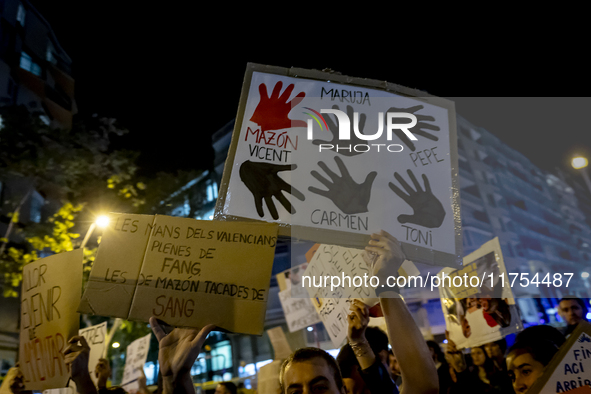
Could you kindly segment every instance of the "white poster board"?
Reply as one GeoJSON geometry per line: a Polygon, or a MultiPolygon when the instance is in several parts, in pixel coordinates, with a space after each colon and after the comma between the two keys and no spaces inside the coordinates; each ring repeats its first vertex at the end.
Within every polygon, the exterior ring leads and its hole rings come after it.
{"type": "Polygon", "coordinates": [[[88,367],[91,378],[96,386],[98,379],[94,372],[99,360],[102,356],[105,346],[105,340],[107,333],[107,321],[99,324],[79,330],[79,335],[85,338],[90,348],[88,367]]]}
{"type": "Polygon", "coordinates": [[[442,308],[450,338],[459,349],[478,346],[501,339],[507,335],[520,331],[523,327],[509,282],[498,238],[494,238],[469,255],[464,258],[464,268],[457,270],[445,267],[438,275],[441,279],[439,287],[442,308]]]}
{"type": "Polygon", "coordinates": [[[140,369],[143,370],[144,365],[146,362],[150,345],[151,334],[149,334],[132,342],[126,349],[126,361],[121,385],[128,393],[133,394],[138,391],[139,387],[137,380],[141,375],[140,369]]]}
{"type": "Polygon", "coordinates": [[[306,290],[301,284],[301,278],[307,267],[308,263],[304,263],[292,268],[291,268],[276,275],[279,286],[279,298],[285,317],[288,326],[289,332],[294,332],[320,322],[320,318],[306,290]]]}
{"type": "Polygon", "coordinates": [[[363,257],[364,250],[346,248],[335,245],[329,245],[321,244],[314,253],[302,278],[302,282],[311,297],[321,319],[335,347],[339,347],[343,345],[346,339],[348,326],[347,319],[350,312],[349,307],[353,299],[360,299],[370,307],[375,305],[378,301],[374,289],[370,287],[358,286],[352,281],[351,285],[341,283],[337,285],[336,280],[326,286],[318,281],[327,276],[339,278],[344,276],[362,278],[364,274],[369,275],[370,271],[363,257]]]}
{"type": "MultiPolygon", "coordinates": [[[[239,217],[281,223],[291,227],[285,234],[295,238],[361,248],[367,244],[367,234],[386,230],[400,241],[409,260],[431,264],[456,266],[460,262],[461,244],[455,112],[453,102],[433,97],[419,98],[404,96],[412,90],[394,85],[304,70],[291,70],[248,64],[239,110],[216,211],[216,219],[239,217]],[[417,140],[412,140],[401,130],[393,128],[388,134],[388,114],[412,114],[417,124],[408,130],[417,140]],[[356,127],[362,135],[375,135],[381,124],[382,136],[375,140],[363,140],[355,136],[356,127]],[[351,140],[340,140],[341,127],[345,127],[348,118],[351,140]],[[342,117],[337,121],[338,114],[323,113],[324,110],[341,112],[342,117]],[[315,77],[306,78],[306,71],[315,77]]],[[[407,123],[413,120],[402,116],[390,119],[392,124],[407,123]]]]}

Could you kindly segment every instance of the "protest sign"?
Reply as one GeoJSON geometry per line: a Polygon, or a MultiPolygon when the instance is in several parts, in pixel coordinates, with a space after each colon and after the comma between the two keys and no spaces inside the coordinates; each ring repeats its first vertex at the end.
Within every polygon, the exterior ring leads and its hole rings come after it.
{"type": "Polygon", "coordinates": [[[572,390],[580,389],[581,393],[586,392],[581,388],[591,386],[591,324],[586,321],[580,322],[564,344],[546,367],[543,374],[528,391],[528,393],[535,394],[550,394],[568,392],[576,392],[572,390]]]}
{"type": "Polygon", "coordinates": [[[363,281],[356,283],[353,279],[349,284],[344,281],[324,283],[319,282],[327,276],[340,279],[346,277],[363,279],[364,275],[368,276],[370,272],[366,262],[363,257],[364,250],[346,248],[335,245],[328,245],[322,244],[317,249],[311,259],[303,276],[302,283],[305,287],[334,345],[340,348],[346,339],[348,325],[347,320],[350,304],[354,298],[360,299],[370,307],[378,302],[374,289],[363,285],[363,281]]]}
{"type": "Polygon", "coordinates": [[[24,376],[25,388],[29,390],[41,390],[65,387],[69,378],[69,371],[64,362],[64,351],[70,338],[78,334],[79,316],[76,312],[76,306],[80,300],[82,280],[83,249],[78,249],[73,251],[53,255],[23,266],[23,276],[21,302],[20,343],[19,351],[20,367],[24,376]]]}
{"type": "Polygon", "coordinates": [[[147,359],[150,345],[151,334],[149,334],[132,342],[126,349],[126,359],[121,386],[125,389],[126,392],[133,394],[139,390],[138,379],[140,377],[147,359]]]}
{"type": "Polygon", "coordinates": [[[110,228],[105,232],[79,308],[81,312],[145,321],[152,315],[173,326],[200,327],[211,324],[230,331],[248,334],[262,334],[277,234],[277,225],[268,223],[250,223],[206,221],[157,215],[153,216],[122,214],[112,214],[110,228]],[[134,252],[118,255],[116,248],[126,244],[134,252]]]}
{"type": "Polygon", "coordinates": [[[285,317],[290,332],[294,332],[320,322],[320,318],[306,290],[301,284],[301,278],[307,267],[307,262],[279,273],[276,275],[279,287],[279,298],[285,317]]]}
{"type": "Polygon", "coordinates": [[[400,241],[409,260],[445,266],[458,266],[462,250],[455,113],[453,102],[389,83],[301,69],[291,69],[249,64],[245,76],[239,108],[216,208],[216,219],[262,220],[281,223],[278,234],[300,239],[357,248],[365,247],[371,233],[386,230],[400,241]]]}
{"type": "Polygon", "coordinates": [[[467,347],[479,346],[502,338],[523,329],[521,320],[509,283],[498,238],[494,238],[469,255],[464,258],[464,268],[459,270],[448,268],[443,269],[438,276],[439,290],[443,312],[450,337],[459,349],[467,347]]]}
{"type": "Polygon", "coordinates": [[[267,330],[267,333],[271,342],[274,352],[274,360],[282,360],[287,358],[292,352],[291,348],[283,330],[280,326],[278,326],[271,329],[267,330]]]}
{"type": "Polygon", "coordinates": [[[105,346],[105,340],[107,333],[107,321],[99,324],[79,330],[79,335],[85,338],[90,348],[88,367],[91,378],[96,385],[98,380],[94,372],[100,358],[102,357],[105,346]]]}

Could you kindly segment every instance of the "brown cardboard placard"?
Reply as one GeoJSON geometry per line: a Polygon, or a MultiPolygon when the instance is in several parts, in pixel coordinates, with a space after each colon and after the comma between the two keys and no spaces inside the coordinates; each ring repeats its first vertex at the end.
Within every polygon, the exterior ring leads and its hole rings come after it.
{"type": "Polygon", "coordinates": [[[314,70],[290,69],[248,63],[234,130],[214,216],[219,220],[262,220],[280,223],[279,236],[362,249],[368,242],[370,233],[384,229],[401,241],[404,252],[409,260],[428,264],[458,267],[461,263],[462,250],[455,112],[453,102],[390,83],[346,76],[314,70]],[[421,126],[416,130],[420,140],[408,145],[403,153],[393,153],[389,156],[366,159],[362,156],[343,156],[333,152],[315,152],[318,147],[313,141],[331,139],[320,120],[317,138],[307,140],[306,121],[312,121],[311,114],[332,108],[335,103],[340,111],[367,113],[366,135],[376,130],[378,120],[388,109],[399,108],[415,115],[421,126]],[[430,220],[419,220],[414,197],[404,198],[403,187],[409,195],[421,187],[433,203],[425,214],[430,220]],[[279,98],[285,108],[279,116],[256,116],[259,104],[279,98]],[[346,170],[365,193],[338,191],[337,182],[346,170]],[[363,204],[348,204],[344,199],[354,200],[358,195],[369,195],[363,204]],[[371,174],[377,178],[368,186],[362,181],[371,174]],[[268,119],[282,118],[274,125],[264,125],[268,119]],[[274,188],[266,189],[265,182],[277,183],[274,188]],[[322,186],[335,188],[329,194],[322,186]],[[268,175],[255,175],[261,171],[268,175]]]}
{"type": "Polygon", "coordinates": [[[234,222],[207,221],[158,215],[149,217],[139,217],[135,215],[122,215],[128,225],[125,229],[138,229],[134,232],[115,229],[103,235],[97,258],[102,254],[111,256],[110,260],[103,259],[93,275],[94,267],[89,284],[84,294],[80,309],[90,309],[105,316],[113,316],[133,320],[147,321],[150,316],[155,316],[173,326],[198,327],[211,324],[230,331],[258,335],[262,333],[277,234],[277,225],[263,222],[238,223],[234,222]],[[121,258],[111,248],[127,244],[134,252],[121,258]],[[120,301],[128,307],[112,306],[120,301]],[[109,237],[117,238],[115,242],[106,242],[109,237]]]}
{"type": "Polygon", "coordinates": [[[23,276],[21,302],[21,319],[19,357],[26,390],[41,390],[65,387],[70,376],[69,371],[64,362],[64,351],[70,338],[78,334],[79,322],[79,315],[76,311],[76,306],[80,300],[82,281],[83,250],[79,249],[47,257],[23,266],[23,276]]]}
{"type": "Polygon", "coordinates": [[[568,392],[579,389],[585,392],[582,388],[591,386],[591,324],[582,320],[577,326],[566,341],[560,348],[558,352],[546,367],[543,375],[529,388],[528,393],[535,394],[550,394],[568,392]]]}

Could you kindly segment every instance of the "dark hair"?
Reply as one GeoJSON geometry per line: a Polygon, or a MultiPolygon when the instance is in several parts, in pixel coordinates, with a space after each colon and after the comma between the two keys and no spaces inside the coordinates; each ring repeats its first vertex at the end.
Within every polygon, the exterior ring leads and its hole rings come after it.
{"type": "Polygon", "coordinates": [[[315,358],[322,358],[333,372],[333,376],[338,389],[340,390],[343,386],[343,382],[340,369],[335,359],[328,353],[322,349],[311,347],[305,347],[297,350],[288,357],[282,364],[279,375],[279,381],[282,394],[285,392],[284,381],[284,373],[291,364],[296,363],[305,362],[315,358]]]}
{"type": "Polygon", "coordinates": [[[576,297],[571,297],[567,296],[565,297],[560,299],[558,303],[559,306],[562,301],[568,301],[573,300],[577,302],[581,307],[583,311],[584,317],[588,312],[588,308],[585,302],[580,298],[576,297]]]}
{"type": "Polygon", "coordinates": [[[429,341],[426,341],[428,347],[433,349],[437,358],[438,361],[444,364],[446,364],[446,362],[444,354],[441,349],[438,343],[432,340],[427,340],[429,341]]]}
{"type": "Polygon", "coordinates": [[[544,340],[552,342],[558,349],[566,340],[564,336],[560,331],[555,328],[551,326],[545,325],[538,325],[529,327],[524,330],[516,335],[515,342],[524,342],[533,344],[535,346],[536,342],[544,340]]]}
{"type": "Polygon", "coordinates": [[[237,394],[237,386],[232,382],[219,382],[218,385],[222,385],[223,386],[229,390],[231,394],[237,394]]]}
{"type": "Polygon", "coordinates": [[[383,350],[388,351],[389,340],[387,334],[379,328],[374,326],[370,326],[372,327],[367,327],[365,332],[365,336],[372,350],[377,357],[379,353],[383,350]]]}
{"type": "Polygon", "coordinates": [[[360,368],[358,361],[350,345],[347,342],[340,350],[336,360],[340,370],[343,378],[350,378],[354,370],[354,366],[360,368]]]}
{"type": "Polygon", "coordinates": [[[554,327],[543,325],[529,327],[517,334],[515,344],[511,347],[507,353],[508,358],[512,353],[521,354],[528,353],[537,361],[546,366],[551,360],[565,341],[564,335],[554,327]]]}
{"type": "MultiPolygon", "coordinates": [[[[485,363],[484,361],[483,367],[486,373],[487,378],[490,382],[491,379],[498,371],[495,365],[493,360],[489,357],[483,345],[479,346],[475,346],[471,348],[474,349],[479,349],[482,351],[485,358],[485,363]]],[[[478,369],[474,368],[472,372],[476,374],[478,373],[478,369]]],[[[476,367],[476,365],[473,366],[476,367]]]]}
{"type": "Polygon", "coordinates": [[[504,355],[507,349],[507,342],[505,338],[502,338],[498,340],[493,342],[499,346],[501,350],[501,353],[504,355]]]}

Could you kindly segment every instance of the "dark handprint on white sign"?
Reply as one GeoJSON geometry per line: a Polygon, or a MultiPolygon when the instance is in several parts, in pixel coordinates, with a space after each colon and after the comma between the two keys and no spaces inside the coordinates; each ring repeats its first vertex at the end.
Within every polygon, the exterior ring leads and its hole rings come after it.
{"type": "MultiPolygon", "coordinates": [[[[426,122],[432,122],[436,120],[431,116],[416,114],[416,112],[424,108],[423,104],[407,108],[399,108],[393,107],[388,109],[387,113],[410,113],[416,116],[417,120],[417,124],[408,130],[415,136],[418,136],[426,138],[433,141],[438,141],[439,138],[431,133],[433,131],[438,131],[441,129],[437,126],[426,122]]],[[[416,150],[415,146],[411,140],[407,137],[401,129],[393,129],[393,133],[413,152],[416,150]]],[[[404,119],[395,117],[391,121],[396,124],[405,123],[404,119]]]]}
{"type": "Polygon", "coordinates": [[[241,166],[239,172],[241,179],[253,195],[257,212],[260,217],[264,217],[263,199],[274,221],[279,218],[273,199],[274,196],[284,207],[288,211],[293,215],[296,211],[283,193],[283,191],[290,193],[301,201],[305,201],[305,196],[278,176],[278,172],[297,169],[297,165],[279,165],[267,163],[245,161],[241,166]]]}
{"type": "Polygon", "coordinates": [[[429,228],[436,228],[441,226],[446,214],[445,210],[438,198],[433,195],[428,179],[424,173],[422,176],[424,183],[424,191],[420,186],[412,171],[408,170],[407,172],[416,190],[413,190],[409,184],[397,173],[394,173],[394,176],[407,193],[403,192],[399,187],[390,182],[389,187],[413,209],[413,214],[409,215],[405,214],[399,215],[397,219],[401,223],[411,223],[423,226],[429,228]]]}
{"type": "Polygon", "coordinates": [[[343,162],[339,157],[335,157],[335,161],[339,169],[341,177],[328,168],[326,164],[322,161],[317,164],[321,167],[331,180],[328,180],[316,171],[312,171],[311,175],[324,185],[329,190],[322,190],[315,187],[309,187],[309,191],[332,200],[335,205],[345,214],[354,214],[367,212],[370,198],[372,184],[378,172],[374,171],[368,174],[364,182],[359,184],[354,181],[348,171],[343,162]]]}

